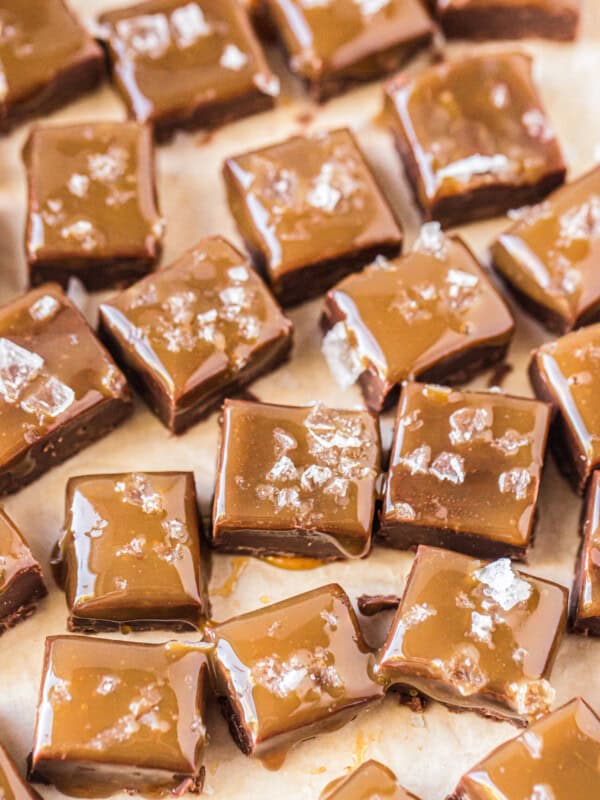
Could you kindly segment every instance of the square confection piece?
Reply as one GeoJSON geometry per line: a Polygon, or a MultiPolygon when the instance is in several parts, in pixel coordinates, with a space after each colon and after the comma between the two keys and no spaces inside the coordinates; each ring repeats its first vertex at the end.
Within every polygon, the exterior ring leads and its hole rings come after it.
{"type": "Polygon", "coordinates": [[[31,285],[37,285],[51,279],[66,287],[70,277],[77,277],[90,290],[128,284],[146,274],[156,263],[161,253],[162,221],[157,208],[152,134],[150,128],[133,122],[100,122],[64,126],[36,127],[31,133],[24,152],[28,181],[29,198],[25,242],[31,285]]]}
{"type": "Polygon", "coordinates": [[[600,320],[600,274],[597,268],[600,258],[600,166],[574,182],[559,189],[540,204],[515,210],[511,215],[517,220],[510,229],[499,237],[492,247],[492,254],[495,267],[506,281],[523,307],[549,329],[558,333],[566,333],[574,328],[600,320]]]}
{"type": "Polygon", "coordinates": [[[487,392],[463,392],[437,386],[409,383],[402,388],[378,534],[389,545],[402,549],[424,544],[447,548],[483,558],[508,557],[524,561],[533,538],[538,496],[550,421],[550,405],[538,401],[487,392]]]}
{"type": "Polygon", "coordinates": [[[35,611],[37,602],[47,594],[41,568],[16,526],[4,510],[0,508],[0,634],[31,615],[35,611]]]}
{"type": "Polygon", "coordinates": [[[267,288],[243,256],[224,239],[215,237],[203,240],[171,266],[147,277],[100,307],[100,334],[148,403],[164,424],[176,433],[181,432],[220,405],[224,397],[237,391],[288,358],[292,342],[292,324],[283,314],[267,288]]]}
{"type": "Polygon", "coordinates": [[[7,800],[41,800],[41,796],[25,781],[19,772],[14,762],[4,747],[0,744],[0,794],[7,800]]]}
{"type": "Polygon", "coordinates": [[[529,37],[536,37],[564,41],[576,39],[579,25],[580,9],[580,0],[437,0],[433,0],[436,5],[438,18],[447,37],[454,38],[487,39],[517,39],[529,37]]]}
{"type": "Polygon", "coordinates": [[[370,549],[376,494],[376,484],[381,462],[379,427],[375,416],[365,411],[346,411],[330,409],[319,404],[307,407],[294,407],[229,400],[225,403],[213,512],[212,544],[215,549],[265,556],[296,556],[328,560],[366,556],[370,549]]]}
{"type": "Polygon", "coordinates": [[[200,543],[201,529],[193,473],[161,472],[86,476],[71,478],[67,485],[65,526],[57,564],[69,608],[69,629],[91,633],[124,627],[138,629],[169,628],[176,630],[195,629],[209,612],[205,582],[206,566],[203,562],[200,543]]]}
{"type": "Polygon", "coordinates": [[[199,792],[203,781],[202,755],[205,742],[204,701],[208,677],[207,647],[201,643],[181,642],[147,644],[74,636],[57,636],[47,638],[30,769],[34,778],[53,783],[62,793],[78,796],[106,796],[120,792],[179,796],[187,791],[199,792]]]}
{"type": "Polygon", "coordinates": [[[208,631],[216,649],[212,657],[216,691],[223,700],[224,711],[229,719],[231,734],[244,754],[275,758],[292,744],[313,737],[319,732],[335,729],[355,716],[361,708],[383,696],[383,688],[374,682],[370,674],[372,655],[364,640],[348,597],[339,585],[331,584],[229,620],[208,631]]]}
{"type": "Polygon", "coordinates": [[[133,408],[130,393],[124,378],[107,352],[95,337],[83,316],[57,285],[47,284],[20,297],[0,309],[0,495],[16,491],[112,430],[130,414],[133,408]]]}
{"type": "Polygon", "coordinates": [[[522,53],[497,53],[471,56],[433,66],[414,77],[403,74],[391,80],[386,89],[386,112],[416,200],[426,219],[437,219],[445,227],[502,214],[508,209],[535,203],[564,181],[566,170],[560,148],[533,81],[531,57],[522,53]]]}
{"type": "Polygon", "coordinates": [[[387,640],[377,657],[376,674],[385,684],[410,695],[416,692],[451,707],[476,711],[483,715],[525,725],[534,717],[548,712],[556,694],[547,680],[565,627],[568,593],[566,589],[554,583],[517,572],[506,557],[490,563],[445,550],[420,546],[387,640]]]}
{"type": "Polygon", "coordinates": [[[598,401],[600,389],[600,323],[571,333],[555,341],[546,344],[533,352],[529,372],[535,393],[542,400],[552,403],[555,413],[555,420],[551,434],[551,442],[556,452],[558,466],[571,478],[576,489],[582,493],[593,470],[600,465],[600,405],[598,401]]]}
{"type": "Polygon", "coordinates": [[[381,797],[387,800],[420,800],[415,795],[402,788],[398,783],[395,775],[388,767],[377,761],[371,759],[365,762],[358,768],[327,785],[320,796],[320,800],[376,800],[381,797]]]}
{"type": "Polygon", "coordinates": [[[273,21],[289,57],[290,69],[306,83],[314,96],[322,101],[362,82],[374,80],[397,70],[415,53],[430,44],[433,33],[433,24],[420,0],[327,0],[319,2],[308,0],[267,0],[273,21]]]}
{"type": "Polygon", "coordinates": [[[296,136],[284,142],[226,160],[223,167],[230,208],[246,245],[260,269],[264,272],[276,295],[284,305],[292,305],[323,293],[345,275],[362,267],[379,255],[394,256],[401,252],[402,231],[352,133],[347,128],[308,137],[296,136]]]}
{"type": "Polygon", "coordinates": [[[395,400],[399,385],[406,379],[422,378],[436,383],[465,382],[478,372],[503,359],[514,332],[514,322],[507,306],[462,239],[442,236],[436,222],[423,227],[420,239],[412,252],[395,260],[387,261],[380,259],[361,273],[347,277],[327,294],[322,325],[328,330],[323,343],[324,354],[335,377],[342,386],[348,386],[358,380],[368,407],[378,412],[395,400]]]}
{"type": "Polygon", "coordinates": [[[98,84],[104,73],[104,56],[101,48],[86,31],[63,0],[45,0],[41,3],[24,0],[2,0],[0,15],[2,34],[0,42],[0,73],[2,77],[2,95],[0,101],[0,132],[6,132],[22,121],[35,115],[48,113],[98,84]]]}
{"type": "Polygon", "coordinates": [[[582,539],[576,567],[575,579],[571,595],[570,610],[570,626],[575,632],[600,636],[600,472],[596,471],[592,475],[589,485],[582,517],[582,539]]]}
{"type": "Polygon", "coordinates": [[[104,28],[115,81],[131,116],[141,122],[152,122],[158,139],[168,138],[176,129],[211,128],[243,116],[272,108],[279,90],[279,82],[270,70],[246,12],[237,0],[148,0],[135,5],[106,12],[99,17],[104,28]]]}
{"type": "Polygon", "coordinates": [[[455,791],[447,800],[488,800],[492,798],[546,800],[592,800],[600,795],[600,719],[582,699],[576,698],[537,722],[529,730],[501,745],[465,774],[461,779],[455,791]]]}

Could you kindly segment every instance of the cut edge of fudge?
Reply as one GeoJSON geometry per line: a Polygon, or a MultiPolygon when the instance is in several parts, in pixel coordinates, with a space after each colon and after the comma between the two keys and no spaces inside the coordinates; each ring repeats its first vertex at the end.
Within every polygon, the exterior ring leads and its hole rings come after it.
{"type": "Polygon", "coordinates": [[[449,38],[484,40],[489,39],[509,39],[540,38],[566,42],[576,40],[579,31],[580,12],[566,8],[553,10],[539,8],[539,4],[534,2],[523,2],[521,7],[505,7],[500,4],[494,5],[493,1],[488,8],[448,8],[438,11],[438,17],[445,35],[449,38]]]}
{"type": "MultiPolygon", "coordinates": [[[[588,636],[600,636],[600,614],[587,616],[581,614],[584,574],[584,561],[589,544],[589,540],[594,532],[592,527],[594,520],[594,509],[600,500],[600,471],[596,470],[592,474],[587,487],[587,496],[581,510],[580,527],[580,539],[578,551],[576,558],[574,578],[570,599],[569,616],[569,627],[571,632],[588,636]]],[[[596,566],[598,573],[598,585],[600,590],[600,566],[596,566]]]]}

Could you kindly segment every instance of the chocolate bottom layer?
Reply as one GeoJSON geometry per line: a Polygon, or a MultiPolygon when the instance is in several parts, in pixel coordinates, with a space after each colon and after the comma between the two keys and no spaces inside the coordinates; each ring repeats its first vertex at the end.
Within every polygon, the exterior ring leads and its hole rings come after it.
{"type": "Polygon", "coordinates": [[[579,20],[579,16],[576,12],[567,9],[552,11],[540,9],[537,4],[532,2],[529,6],[518,8],[514,6],[496,5],[492,3],[487,4],[485,8],[469,8],[444,11],[441,15],[441,24],[445,35],[449,38],[463,38],[484,40],[489,39],[513,39],[539,37],[559,41],[572,41],[577,37],[579,20]]]}
{"type": "Polygon", "coordinates": [[[122,289],[134,283],[152,271],[161,255],[159,251],[154,257],[119,257],[104,259],[63,259],[35,261],[29,263],[30,285],[34,287],[49,282],[59,283],[64,289],[68,288],[70,278],[74,277],[80,280],[89,291],[97,291],[109,288],[122,289]]]}
{"type": "Polygon", "coordinates": [[[0,635],[29,617],[36,611],[38,602],[47,595],[47,591],[40,568],[32,567],[15,576],[8,586],[4,590],[0,598],[0,635]]]}

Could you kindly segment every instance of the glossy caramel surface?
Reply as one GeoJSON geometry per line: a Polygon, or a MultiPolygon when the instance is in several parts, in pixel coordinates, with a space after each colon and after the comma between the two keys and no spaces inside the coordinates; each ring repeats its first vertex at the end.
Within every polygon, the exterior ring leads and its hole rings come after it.
{"type": "Polygon", "coordinates": [[[577,570],[577,578],[573,589],[574,595],[574,610],[575,614],[572,620],[576,627],[585,629],[588,621],[600,621],[600,472],[593,473],[588,492],[583,520],[583,537],[577,570]]]}
{"type": "Polygon", "coordinates": [[[0,11],[0,23],[2,34],[0,41],[0,116],[5,116],[14,104],[28,101],[64,72],[75,66],[81,61],[93,55],[100,59],[101,51],[79,22],[63,0],[44,0],[38,3],[27,0],[2,0],[0,11]]]}
{"type": "Polygon", "coordinates": [[[154,273],[102,305],[101,314],[103,321],[122,349],[125,363],[154,383],[175,403],[193,392],[207,394],[230,382],[269,346],[290,336],[292,327],[262,281],[244,256],[223,239],[216,237],[202,240],[171,266],[154,273]]]}
{"type": "Polygon", "coordinates": [[[347,129],[340,129],[307,137],[298,136],[253,152],[227,159],[224,170],[231,210],[246,241],[265,263],[269,277],[274,281],[292,271],[313,266],[328,259],[350,256],[359,250],[403,241],[401,230],[351,132],[347,129]]]}
{"type": "Polygon", "coordinates": [[[126,621],[181,620],[198,626],[202,611],[206,612],[201,559],[199,521],[193,473],[137,473],[72,477],[67,486],[65,532],[60,547],[67,602],[73,619],[126,621]]]}
{"type": "Polygon", "coordinates": [[[392,128],[401,135],[418,171],[417,190],[420,203],[426,210],[434,202],[480,188],[534,184],[548,174],[563,167],[561,151],[532,79],[530,56],[516,52],[470,56],[431,67],[411,80],[402,75],[387,87],[387,104],[392,128]]]}
{"type": "MultiPolygon", "coordinates": [[[[33,556],[30,549],[24,540],[16,526],[4,510],[0,507],[0,595],[7,590],[14,579],[21,573],[31,569],[39,570],[39,564],[33,556]]],[[[0,601],[0,612],[3,605],[0,601]]]]}
{"type": "Polygon", "coordinates": [[[465,392],[417,383],[407,383],[402,389],[381,520],[383,528],[399,523],[414,526],[416,537],[420,527],[444,528],[506,542],[517,547],[527,546],[531,539],[550,418],[550,407],[537,401],[488,392],[465,392]]]}
{"type": "Polygon", "coordinates": [[[129,400],[129,394],[123,375],[94,336],[81,314],[56,285],[47,284],[24,295],[0,309],[0,465],[22,455],[32,444],[56,431],[60,426],[84,413],[99,407],[104,401],[116,399],[129,400]]]}
{"type": "Polygon", "coordinates": [[[591,468],[600,461],[600,405],[597,400],[600,387],[600,323],[576,331],[540,347],[533,355],[533,360],[549,397],[555,405],[574,443],[575,452],[573,457],[580,459],[583,470],[591,468]]]}
{"type": "Polygon", "coordinates": [[[368,412],[334,410],[319,404],[306,407],[294,407],[226,400],[224,407],[221,451],[219,459],[213,515],[213,543],[217,546],[229,542],[235,550],[236,532],[256,531],[262,534],[256,548],[257,555],[263,547],[268,552],[268,534],[287,533],[284,552],[293,555],[311,555],[310,537],[322,538],[336,557],[359,557],[369,552],[375,503],[375,484],[380,468],[380,444],[377,418],[368,412]]]}
{"type": "Polygon", "coordinates": [[[269,97],[278,94],[278,81],[269,68],[245,12],[235,0],[149,0],[135,5],[106,12],[100,16],[100,23],[104,26],[116,81],[131,115],[139,121],[157,121],[174,117],[183,121],[199,108],[234,102],[252,93],[269,97]]]}
{"type": "Polygon", "coordinates": [[[546,308],[562,320],[562,329],[567,330],[574,327],[585,313],[600,302],[600,279],[597,268],[600,257],[600,166],[570,184],[559,189],[538,205],[516,210],[511,215],[518,221],[494,243],[492,250],[495,264],[504,277],[531,301],[546,308]]]}
{"type": "Polygon", "coordinates": [[[394,260],[379,260],[358,274],[347,277],[328,293],[326,303],[329,316],[339,321],[325,339],[324,350],[329,342],[339,348],[333,355],[352,372],[355,380],[363,370],[371,370],[390,388],[404,380],[418,377],[442,362],[476,347],[501,344],[511,339],[514,324],[508,308],[471,253],[458,237],[445,237],[432,222],[424,228],[414,251],[394,260]]]}
{"type": "Polygon", "coordinates": [[[292,70],[307,79],[312,80],[347,70],[358,76],[375,70],[372,58],[403,44],[409,45],[417,39],[431,35],[432,23],[425,10],[418,0],[328,0],[317,2],[306,0],[268,0],[270,9],[289,56],[292,70]]]}
{"type": "Polygon", "coordinates": [[[0,796],[5,800],[40,800],[40,795],[31,787],[30,787],[19,773],[15,764],[12,759],[2,745],[0,745],[0,796]]]}
{"type": "Polygon", "coordinates": [[[192,779],[199,774],[204,743],[203,698],[206,675],[206,645],[180,642],[151,645],[75,636],[48,637],[32,756],[32,768],[67,794],[82,796],[102,796],[128,787],[149,793],[178,787],[186,779],[192,779]]]}
{"type": "Polygon", "coordinates": [[[77,259],[90,262],[115,258],[144,258],[151,260],[158,257],[162,232],[162,222],[156,205],[152,135],[149,127],[130,122],[99,122],[85,124],[34,128],[24,152],[28,175],[29,203],[26,238],[26,249],[29,262],[77,259]]]}
{"type": "Polygon", "coordinates": [[[528,731],[500,746],[462,777],[456,790],[457,800],[490,800],[497,797],[503,800],[522,800],[527,797],[542,800],[592,800],[600,795],[600,719],[582,699],[576,698],[537,722],[528,731]]]}
{"type": "Polygon", "coordinates": [[[369,760],[346,776],[340,778],[327,785],[320,796],[320,800],[419,800],[415,796],[398,785],[395,774],[387,767],[376,760],[369,760]]]}
{"type": "Polygon", "coordinates": [[[377,673],[384,682],[413,687],[424,694],[449,705],[486,711],[494,716],[528,719],[548,712],[556,694],[547,680],[564,627],[566,615],[567,590],[553,583],[517,572],[508,559],[486,562],[449,551],[420,546],[403,596],[387,640],[377,658],[377,673]]]}
{"type": "Polygon", "coordinates": [[[308,738],[338,722],[339,715],[356,713],[359,707],[382,696],[382,689],[373,682],[369,673],[370,656],[347,596],[338,584],[331,584],[216,625],[210,635],[215,644],[214,668],[218,693],[227,697],[240,721],[249,751],[262,756],[269,750],[308,738]]]}

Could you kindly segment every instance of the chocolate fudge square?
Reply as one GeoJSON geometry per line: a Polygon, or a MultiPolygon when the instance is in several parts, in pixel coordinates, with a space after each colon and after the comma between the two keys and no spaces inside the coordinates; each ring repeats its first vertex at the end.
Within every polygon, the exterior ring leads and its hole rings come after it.
{"type": "Polygon", "coordinates": [[[505,280],[522,306],[552,331],[563,334],[575,328],[600,320],[600,279],[597,267],[600,257],[600,168],[595,168],[577,180],[557,190],[542,203],[515,210],[511,215],[516,220],[512,227],[499,237],[491,248],[495,267],[505,280]]]}
{"type": "Polygon", "coordinates": [[[209,611],[205,578],[207,571],[201,552],[201,528],[193,474],[184,472],[134,473],[71,477],[67,483],[64,533],[59,546],[59,557],[55,565],[66,593],[69,610],[68,629],[90,633],[106,630],[169,628],[175,630],[197,629],[209,611]]]}
{"type": "Polygon", "coordinates": [[[600,472],[596,471],[591,478],[583,511],[581,529],[582,539],[578,556],[570,606],[570,626],[575,632],[600,636],[600,472]]]}
{"type": "Polygon", "coordinates": [[[431,43],[434,26],[420,0],[330,0],[326,2],[307,2],[303,0],[266,0],[273,23],[287,52],[291,71],[307,84],[313,96],[319,101],[323,101],[356,85],[396,71],[415,53],[431,43]]]}
{"type": "Polygon", "coordinates": [[[564,181],[566,169],[560,148],[533,81],[531,58],[526,54],[515,52],[468,56],[431,67],[414,77],[402,74],[390,81],[386,88],[386,113],[417,203],[426,219],[435,219],[447,227],[502,214],[507,210],[539,201],[564,181]]]}
{"type": "Polygon", "coordinates": [[[581,7],[580,0],[434,0],[438,18],[446,36],[450,38],[485,39],[517,39],[529,37],[536,37],[562,41],[571,41],[577,37],[581,7]]]}
{"type": "Polygon", "coordinates": [[[16,765],[4,747],[0,743],[0,791],[7,800],[41,800],[41,796],[24,779],[19,772],[16,765]]]}
{"type": "Polygon", "coordinates": [[[87,32],[63,0],[45,0],[41,3],[30,0],[2,0],[0,11],[0,25],[2,32],[0,43],[0,73],[2,77],[2,97],[0,101],[0,132],[5,133],[28,118],[50,112],[96,86],[104,75],[104,56],[101,48],[87,32]]]}
{"type": "Polygon", "coordinates": [[[482,558],[508,557],[525,561],[533,538],[540,482],[550,422],[550,406],[539,401],[489,392],[464,392],[437,386],[409,382],[402,387],[380,521],[379,536],[383,542],[400,549],[426,544],[452,549],[482,558]]]}
{"type": "Polygon", "coordinates": [[[172,265],[147,277],[100,306],[100,335],[164,425],[179,434],[220,405],[224,397],[234,393],[288,358],[292,342],[292,324],[283,314],[267,288],[245,258],[223,238],[216,237],[203,240],[172,265]]]}
{"type": "Polygon", "coordinates": [[[82,315],[56,284],[46,284],[18,298],[0,309],[0,495],[17,491],[50,469],[110,432],[130,414],[133,408],[130,393],[124,378],[109,355],[95,337],[82,315]]]}
{"type": "Polygon", "coordinates": [[[246,12],[237,0],[148,0],[128,7],[105,12],[98,18],[104,29],[115,82],[131,116],[140,122],[152,122],[158,139],[165,140],[177,129],[213,128],[235,119],[272,108],[279,90],[279,81],[270,70],[246,12]]]}
{"type": "Polygon", "coordinates": [[[461,778],[455,791],[447,800],[488,800],[492,797],[512,799],[531,798],[559,800],[591,800],[600,794],[600,771],[597,766],[600,756],[600,718],[582,698],[575,698],[565,705],[535,723],[529,730],[501,745],[484,758],[461,778]]]}
{"type": "Polygon", "coordinates": [[[319,404],[306,407],[293,407],[234,400],[225,400],[213,511],[212,545],[215,549],[264,556],[297,556],[326,560],[363,557],[370,551],[376,496],[376,481],[380,468],[380,438],[377,418],[368,412],[331,409],[319,404]]]}
{"type": "Polygon", "coordinates": [[[160,257],[163,224],[157,208],[152,134],[150,128],[133,122],[98,122],[63,126],[39,126],[32,131],[24,150],[29,197],[25,238],[25,246],[31,285],[38,285],[47,281],[55,281],[66,287],[71,277],[76,277],[90,290],[127,285],[150,271],[160,257]]]}
{"type": "Polygon", "coordinates": [[[600,465],[600,408],[598,402],[598,393],[600,389],[600,324],[596,324],[571,333],[559,339],[544,345],[533,352],[529,369],[531,381],[537,397],[552,404],[555,417],[551,434],[551,442],[555,451],[557,464],[570,478],[577,491],[583,494],[592,471],[600,465]]]}
{"type": "MultiPolygon", "coordinates": [[[[36,609],[37,602],[47,594],[41,568],[15,524],[2,508],[0,508],[0,635],[13,626],[30,616],[36,609]]],[[[0,788],[3,783],[0,778],[0,788]]]]}
{"type": "Polygon", "coordinates": [[[359,710],[382,697],[384,691],[370,676],[371,653],[364,640],[348,597],[339,585],[331,584],[229,620],[210,629],[208,633],[215,646],[212,662],[216,691],[221,698],[233,738],[244,753],[266,759],[279,757],[293,744],[313,737],[320,732],[335,729],[356,716],[359,710]]]}
{"type": "Polygon", "coordinates": [[[421,378],[427,381],[443,383],[467,381],[478,372],[502,360],[514,333],[514,322],[507,306],[471,252],[460,238],[443,236],[437,223],[430,223],[424,227],[413,251],[400,258],[388,261],[380,259],[361,273],[347,277],[326,295],[322,326],[327,330],[322,349],[336,380],[344,387],[358,381],[368,407],[378,412],[392,403],[403,380],[421,378]]]}
{"type": "Polygon", "coordinates": [[[370,759],[348,774],[341,777],[328,784],[320,795],[320,800],[375,800],[379,798],[386,798],[386,800],[420,800],[415,795],[402,788],[398,783],[395,775],[388,767],[377,761],[370,759]]]}
{"type": "Polygon", "coordinates": [[[380,189],[352,133],[346,128],[309,137],[297,136],[284,142],[226,160],[223,172],[231,211],[246,245],[258,267],[264,272],[276,296],[283,305],[293,305],[323,293],[345,275],[366,265],[378,255],[396,256],[403,246],[401,228],[380,189]]]}
{"type": "Polygon", "coordinates": [[[519,725],[526,725],[537,716],[548,713],[556,693],[547,680],[565,627],[568,591],[555,583],[517,572],[507,558],[486,562],[442,549],[420,546],[387,640],[378,655],[375,672],[385,685],[408,695],[420,694],[454,708],[476,711],[484,716],[507,720],[519,725]]]}
{"type": "Polygon", "coordinates": [[[205,742],[204,701],[208,678],[207,646],[200,643],[170,641],[160,644],[146,644],[76,636],[56,636],[47,638],[31,760],[32,779],[53,783],[58,790],[68,795],[104,797],[118,792],[178,796],[188,792],[199,793],[203,782],[202,756],[205,742]]]}

